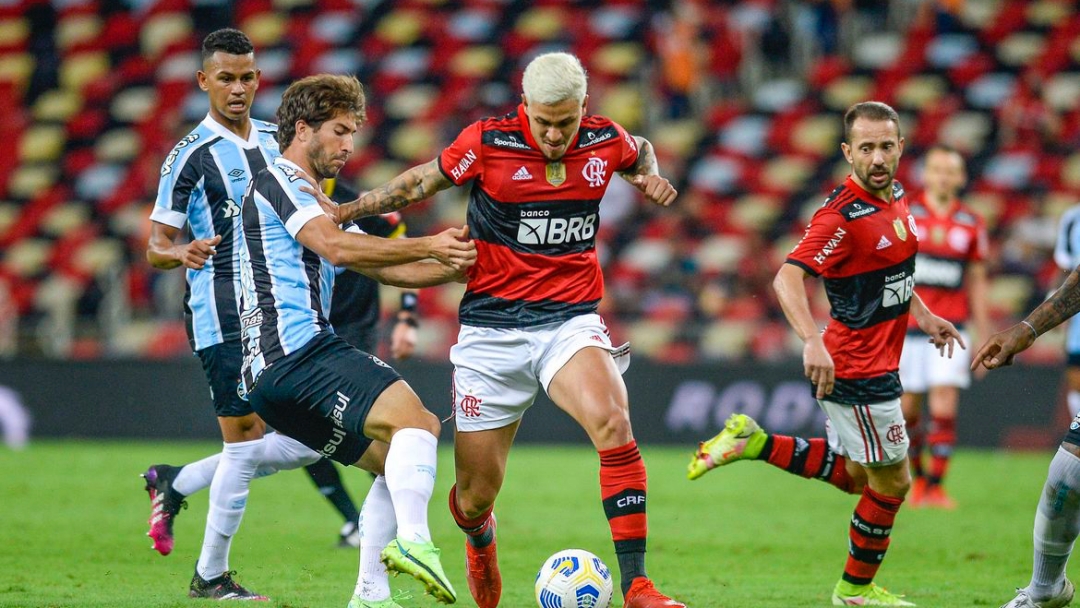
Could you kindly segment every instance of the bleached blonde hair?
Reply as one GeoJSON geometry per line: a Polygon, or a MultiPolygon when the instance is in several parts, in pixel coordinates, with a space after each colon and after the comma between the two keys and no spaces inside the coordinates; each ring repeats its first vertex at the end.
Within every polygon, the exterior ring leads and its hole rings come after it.
{"type": "Polygon", "coordinates": [[[528,64],[523,74],[522,87],[526,102],[547,105],[552,105],[571,99],[583,104],[586,94],[587,80],[586,73],[578,58],[568,53],[560,52],[540,54],[528,64]]]}

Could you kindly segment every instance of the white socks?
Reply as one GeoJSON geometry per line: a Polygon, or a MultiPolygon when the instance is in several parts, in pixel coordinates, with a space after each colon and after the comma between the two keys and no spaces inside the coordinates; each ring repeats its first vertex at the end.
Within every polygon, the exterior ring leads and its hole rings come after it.
{"type": "MultiPolygon", "coordinates": [[[[290,470],[306,466],[318,461],[323,456],[291,437],[276,432],[266,433],[264,452],[254,477],[259,478],[271,475],[283,470],[290,470]]],[[[186,497],[210,486],[220,459],[220,454],[215,454],[201,460],[184,465],[173,482],[173,489],[186,497]]]]}
{"type": "Polygon", "coordinates": [[[1034,563],[1032,577],[1028,590],[1033,600],[1040,601],[1054,597],[1061,592],[1065,578],[1065,567],[1080,529],[1080,458],[1060,447],[1050,464],[1047,479],[1042,492],[1037,510],[1034,527],[1034,563]]]}
{"type": "Polygon", "coordinates": [[[397,527],[394,508],[384,475],[375,479],[362,506],[358,523],[360,536],[360,555],[359,574],[354,594],[364,600],[381,601],[390,597],[390,590],[387,573],[384,565],[380,560],[382,550],[395,538],[397,527]]]}
{"type": "Polygon", "coordinates": [[[385,476],[396,517],[398,538],[410,541],[430,541],[427,513],[429,501],[433,493],[437,462],[436,458],[437,438],[426,430],[407,428],[398,431],[392,438],[385,462],[385,476]]]}
{"type": "Polygon", "coordinates": [[[205,581],[219,577],[228,570],[228,555],[232,538],[240,526],[249,492],[249,487],[264,452],[265,438],[235,443],[225,443],[210,489],[209,507],[202,549],[197,566],[197,572],[205,581]]]}

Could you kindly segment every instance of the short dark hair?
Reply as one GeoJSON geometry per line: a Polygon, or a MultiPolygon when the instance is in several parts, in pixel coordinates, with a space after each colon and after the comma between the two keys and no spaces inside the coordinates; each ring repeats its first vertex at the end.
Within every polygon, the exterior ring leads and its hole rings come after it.
{"type": "Polygon", "coordinates": [[[851,130],[854,123],[858,118],[864,118],[875,121],[892,121],[896,125],[899,136],[900,130],[900,121],[898,113],[890,106],[882,102],[874,101],[867,101],[854,104],[848,108],[844,115],[844,141],[851,144],[851,130]]]}
{"type": "Polygon", "coordinates": [[[926,149],[924,156],[926,156],[934,152],[939,152],[956,155],[963,159],[963,154],[956,148],[950,145],[942,143],[935,143],[926,149]]]}
{"type": "Polygon", "coordinates": [[[360,125],[366,118],[366,100],[362,85],[354,76],[320,74],[306,77],[291,84],[283,94],[281,103],[277,111],[278,130],[276,137],[280,148],[283,152],[294,139],[296,122],[302,120],[314,129],[319,129],[324,122],[342,113],[351,113],[360,125]]]}
{"type": "Polygon", "coordinates": [[[204,63],[216,52],[221,52],[233,55],[245,55],[254,52],[254,46],[249,37],[239,30],[232,28],[221,28],[207,35],[202,44],[202,59],[204,63]]]}

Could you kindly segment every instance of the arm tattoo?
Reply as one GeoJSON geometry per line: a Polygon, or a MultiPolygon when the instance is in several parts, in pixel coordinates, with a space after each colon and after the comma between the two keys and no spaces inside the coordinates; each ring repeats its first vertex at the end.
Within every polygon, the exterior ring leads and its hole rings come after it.
{"type": "Polygon", "coordinates": [[[637,161],[635,165],[623,173],[625,177],[629,178],[635,175],[659,175],[658,161],[652,145],[647,139],[635,136],[639,151],[637,161]]]}
{"type": "Polygon", "coordinates": [[[453,185],[442,173],[438,166],[438,159],[413,168],[394,178],[385,184],[370,191],[352,202],[342,206],[343,221],[374,215],[378,215],[398,210],[427,198],[453,185]]]}
{"type": "Polygon", "coordinates": [[[1027,318],[1038,334],[1043,334],[1080,312],[1080,274],[1077,269],[1072,271],[1061,286],[1057,289],[1053,295],[1035,309],[1027,318]]]}

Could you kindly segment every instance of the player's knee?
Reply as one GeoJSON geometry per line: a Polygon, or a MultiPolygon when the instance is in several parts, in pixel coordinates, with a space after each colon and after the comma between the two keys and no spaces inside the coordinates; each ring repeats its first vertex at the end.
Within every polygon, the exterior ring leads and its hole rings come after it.
{"type": "Polygon", "coordinates": [[[458,509],[467,519],[474,519],[481,516],[493,506],[499,489],[492,484],[480,483],[470,483],[464,486],[459,479],[455,495],[458,509]]]}
{"type": "Polygon", "coordinates": [[[598,447],[611,447],[623,445],[632,439],[632,431],[628,411],[613,404],[603,408],[598,408],[589,419],[589,426],[586,430],[594,443],[598,447]]]}

